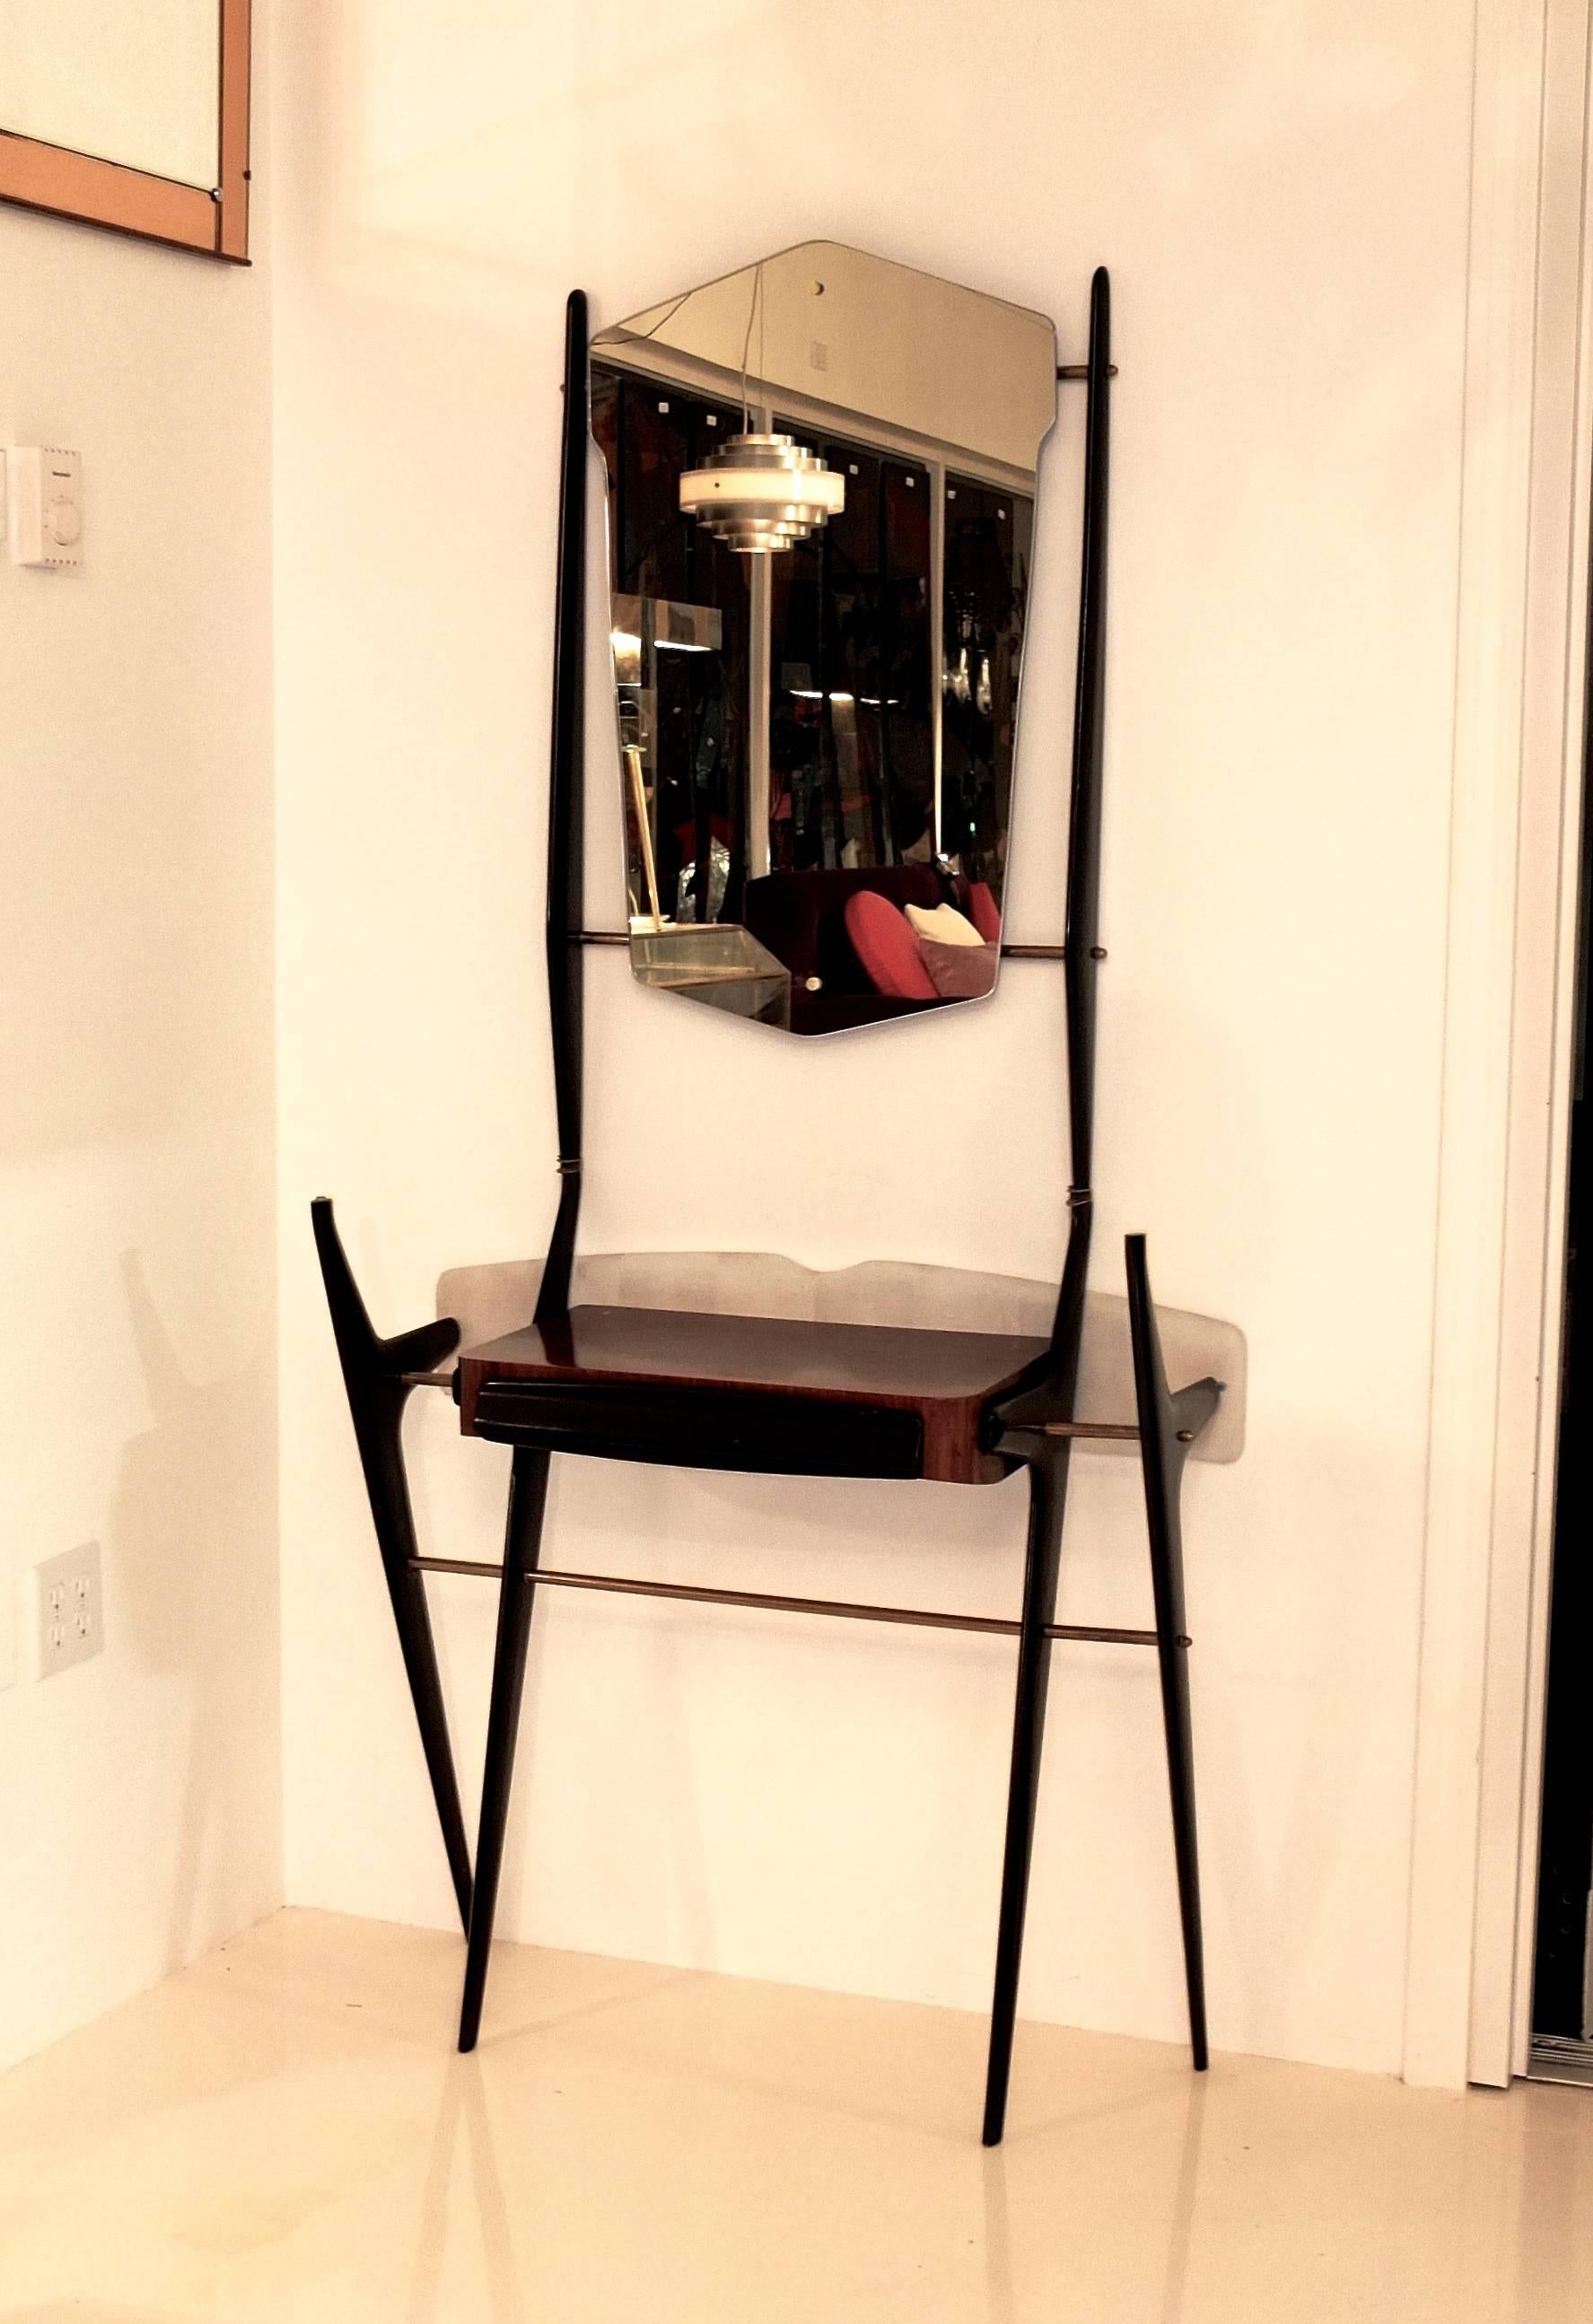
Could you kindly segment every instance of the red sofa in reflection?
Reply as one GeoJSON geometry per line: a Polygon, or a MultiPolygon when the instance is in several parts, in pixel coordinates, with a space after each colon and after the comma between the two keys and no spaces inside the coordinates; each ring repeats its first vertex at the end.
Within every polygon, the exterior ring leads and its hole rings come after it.
{"type": "MultiPolygon", "coordinates": [[[[987,884],[943,876],[929,864],[903,864],[854,871],[780,872],[749,881],[745,893],[744,919],[752,935],[781,961],[792,973],[792,1028],[810,1033],[835,1029],[942,1005],[931,986],[922,998],[883,993],[852,942],[847,925],[847,904],[860,892],[878,895],[903,912],[910,903],[928,910],[949,901],[970,919],[987,943],[999,940],[999,914],[987,884]]],[[[910,985],[909,975],[885,981],[910,985]]]]}

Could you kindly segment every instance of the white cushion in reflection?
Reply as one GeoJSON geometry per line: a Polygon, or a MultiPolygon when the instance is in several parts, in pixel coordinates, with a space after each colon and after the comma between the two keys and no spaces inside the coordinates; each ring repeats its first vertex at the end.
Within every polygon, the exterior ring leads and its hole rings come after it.
{"type": "Polygon", "coordinates": [[[938,943],[981,947],[985,941],[970,920],[950,905],[943,903],[931,910],[909,903],[905,908],[906,917],[919,937],[938,943]]]}

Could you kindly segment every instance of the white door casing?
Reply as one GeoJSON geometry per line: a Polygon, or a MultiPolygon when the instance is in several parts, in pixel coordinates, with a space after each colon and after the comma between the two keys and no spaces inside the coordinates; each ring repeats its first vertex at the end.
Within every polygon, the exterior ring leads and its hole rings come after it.
{"type": "Polygon", "coordinates": [[[1420,2084],[1503,2083],[1524,2062],[1557,1381],[1587,613],[1593,315],[1587,214],[1589,0],[1477,0],[1438,1242],[1404,2041],[1404,2077],[1420,2084]]]}

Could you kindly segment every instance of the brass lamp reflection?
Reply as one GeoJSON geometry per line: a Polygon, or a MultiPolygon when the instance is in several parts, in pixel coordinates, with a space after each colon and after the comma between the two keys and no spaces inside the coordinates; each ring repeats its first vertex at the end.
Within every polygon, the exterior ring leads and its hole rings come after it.
{"type": "Polygon", "coordinates": [[[809,537],[845,508],[845,480],[830,470],[823,458],[783,433],[741,432],[731,438],[702,464],[681,475],[679,507],[738,553],[755,555],[781,551],[809,537]]]}

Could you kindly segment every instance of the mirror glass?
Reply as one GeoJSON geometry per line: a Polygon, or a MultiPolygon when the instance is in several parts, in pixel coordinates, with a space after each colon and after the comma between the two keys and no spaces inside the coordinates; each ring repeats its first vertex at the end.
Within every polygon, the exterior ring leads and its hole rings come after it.
{"type": "Polygon", "coordinates": [[[592,429],[607,465],[613,651],[633,970],[643,982],[801,1035],[908,1017],[989,994],[998,966],[1040,447],[1055,417],[1055,334],[1047,318],[838,244],[804,244],[675,297],[597,335],[591,347],[592,429]]]}
{"type": "Polygon", "coordinates": [[[0,130],[209,191],[218,184],[220,52],[218,0],[0,0],[0,130]]]}

